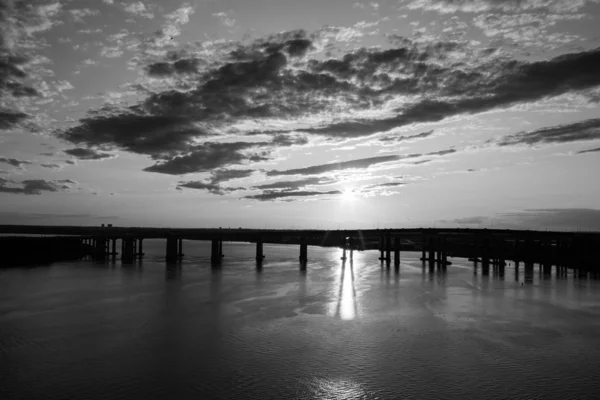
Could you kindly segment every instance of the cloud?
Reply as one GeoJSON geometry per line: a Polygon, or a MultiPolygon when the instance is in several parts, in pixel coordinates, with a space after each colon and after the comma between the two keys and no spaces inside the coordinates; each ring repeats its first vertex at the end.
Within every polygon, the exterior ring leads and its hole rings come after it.
{"type": "Polygon", "coordinates": [[[20,160],[13,158],[8,158],[0,156],[0,163],[3,163],[8,164],[12,166],[20,168],[24,165],[33,164],[33,162],[31,161],[24,160],[20,160]]]}
{"type": "Polygon", "coordinates": [[[596,119],[589,119],[574,123],[561,125],[550,127],[546,127],[528,132],[521,132],[506,136],[498,141],[498,145],[502,146],[517,145],[523,144],[530,145],[556,143],[567,143],[579,141],[584,141],[600,139],[600,118],[596,119]]]}
{"type": "Polygon", "coordinates": [[[177,189],[186,188],[197,189],[202,190],[206,190],[213,194],[222,195],[235,191],[240,190],[244,190],[244,188],[238,187],[234,188],[228,187],[223,187],[218,184],[208,182],[196,181],[183,181],[178,183],[177,189]]]}
{"type": "Polygon", "coordinates": [[[457,152],[457,150],[453,149],[446,149],[448,150],[444,150],[426,153],[423,155],[428,156],[438,155],[441,156],[449,154],[452,154],[457,152]]]}
{"type": "Polygon", "coordinates": [[[304,136],[296,136],[280,134],[277,134],[273,136],[271,144],[276,147],[280,147],[297,146],[304,145],[308,143],[308,139],[304,136]]]}
{"type": "Polygon", "coordinates": [[[406,7],[413,10],[420,9],[428,11],[436,11],[440,13],[453,13],[457,12],[476,13],[488,11],[519,12],[537,10],[545,10],[555,12],[573,12],[577,11],[587,4],[594,2],[596,0],[582,0],[578,1],[566,0],[553,0],[549,1],[531,0],[401,0],[400,2],[406,7]]]}
{"type": "Polygon", "coordinates": [[[372,165],[400,160],[407,156],[389,155],[387,156],[379,156],[334,163],[318,165],[302,168],[286,170],[281,171],[277,170],[268,171],[266,176],[295,175],[315,175],[333,171],[352,169],[358,169],[367,168],[372,165]]]}
{"type": "Polygon", "coordinates": [[[0,193],[22,194],[27,195],[39,195],[45,192],[54,192],[67,191],[73,189],[78,183],[69,179],[48,181],[40,179],[17,181],[0,178],[0,193]]]}
{"type": "Polygon", "coordinates": [[[246,178],[253,174],[254,170],[248,169],[243,170],[231,169],[225,170],[225,169],[217,170],[213,171],[210,179],[210,183],[217,184],[234,179],[246,178]]]}
{"type": "Polygon", "coordinates": [[[220,20],[221,24],[230,28],[231,28],[236,24],[236,20],[230,17],[228,13],[224,12],[220,12],[216,13],[211,14],[220,20]]]}
{"type": "Polygon", "coordinates": [[[108,158],[112,158],[116,156],[109,153],[105,153],[99,152],[93,149],[85,148],[73,148],[71,149],[63,150],[63,152],[67,154],[75,157],[81,160],[100,160],[108,158]]]}
{"type": "Polygon", "coordinates": [[[29,117],[27,114],[20,112],[7,109],[0,108],[0,129],[6,130],[14,127],[29,117]]]}
{"type": "MultiPolygon", "coordinates": [[[[175,77],[178,84],[170,88],[146,91],[145,98],[136,104],[125,107],[114,106],[93,110],[75,126],[57,132],[57,136],[78,146],[121,150],[149,156],[158,162],[145,170],[173,174],[208,171],[207,169],[267,159],[267,152],[251,154],[242,153],[260,145],[244,144],[243,148],[218,148],[216,136],[239,136],[262,134],[272,136],[271,148],[306,144],[312,134],[334,140],[363,137],[414,124],[440,121],[457,115],[472,114],[539,100],[573,91],[588,89],[599,85],[600,49],[570,54],[535,62],[516,60],[505,55],[470,49],[458,42],[438,42],[427,45],[404,40],[391,49],[367,48],[347,51],[339,57],[314,55],[313,50],[321,48],[325,32],[289,31],[251,41],[210,44],[191,55],[182,50],[167,52],[160,46],[164,32],[144,44],[150,53],[160,48],[165,59],[158,61],[155,56],[143,67],[149,75],[175,77]],[[217,149],[217,155],[211,156],[198,145],[217,149]]],[[[192,8],[172,15],[169,20],[177,33],[181,23],[188,22],[192,8]]],[[[401,140],[415,140],[430,135],[424,132],[401,140]]],[[[147,79],[161,85],[163,79],[147,79]]]]}
{"type": "Polygon", "coordinates": [[[380,188],[384,188],[399,187],[406,185],[406,183],[402,182],[389,182],[387,183],[369,185],[363,188],[363,190],[368,190],[380,188]]]}
{"type": "Polygon", "coordinates": [[[31,130],[37,128],[33,121],[40,122],[42,117],[38,112],[36,118],[31,118],[32,110],[26,110],[32,99],[41,95],[37,87],[44,83],[43,76],[52,72],[44,66],[51,61],[38,53],[47,46],[46,35],[41,34],[62,23],[57,17],[61,11],[61,3],[56,0],[39,0],[28,2],[22,1],[0,0],[0,130],[14,129],[18,127],[31,130]]]}
{"type": "Polygon", "coordinates": [[[91,16],[95,16],[100,15],[100,11],[95,9],[85,8],[81,9],[74,9],[68,10],[68,11],[76,22],[82,23],[84,22],[84,18],[91,16]]]}
{"type": "Polygon", "coordinates": [[[132,108],[123,111],[113,110],[107,110],[99,115],[94,115],[80,120],[77,126],[58,133],[58,137],[78,145],[84,144],[88,146],[108,146],[139,154],[147,154],[158,158],[185,151],[193,144],[193,139],[203,136],[207,133],[187,117],[175,113],[171,114],[168,109],[184,105],[179,102],[185,102],[185,95],[172,92],[149,98],[150,103],[164,101],[164,112],[157,111],[156,115],[132,108]],[[171,103],[171,107],[167,105],[171,103]]]}
{"type": "Polygon", "coordinates": [[[144,171],[161,173],[175,175],[208,171],[230,165],[252,162],[265,161],[269,159],[265,152],[260,152],[246,153],[243,151],[257,146],[257,143],[241,142],[230,142],[226,143],[206,142],[203,144],[191,147],[191,151],[185,155],[177,156],[144,169],[144,171]]]}
{"type": "Polygon", "coordinates": [[[426,138],[431,136],[434,132],[434,130],[430,130],[430,131],[423,132],[418,134],[406,136],[395,136],[390,135],[382,137],[378,139],[381,142],[387,143],[392,142],[400,142],[411,141],[426,138]]]}
{"type": "Polygon", "coordinates": [[[577,154],[581,154],[595,152],[600,152],[600,147],[596,148],[590,149],[579,151],[578,150],[577,154]]]}
{"type": "Polygon", "coordinates": [[[54,163],[44,163],[39,165],[43,166],[42,167],[50,169],[59,170],[63,168],[63,165],[54,163]]]}
{"type": "Polygon", "coordinates": [[[199,61],[196,59],[180,59],[172,63],[168,62],[158,62],[151,64],[146,67],[146,71],[148,75],[155,77],[164,77],[171,76],[175,74],[191,74],[198,73],[198,65],[199,61]]]}
{"type": "Polygon", "coordinates": [[[210,179],[207,181],[180,181],[177,187],[177,189],[187,188],[203,190],[207,190],[211,193],[219,195],[224,195],[231,192],[246,189],[242,187],[224,187],[219,184],[234,179],[246,178],[252,174],[254,170],[219,169],[219,170],[212,171],[210,179]]]}
{"type": "MultiPolygon", "coordinates": [[[[437,122],[451,116],[483,112],[496,108],[504,108],[515,104],[539,100],[573,91],[589,88],[600,84],[600,75],[593,71],[600,63],[600,48],[591,51],[559,56],[550,60],[529,63],[512,60],[499,60],[493,65],[486,66],[487,70],[473,71],[456,70],[452,71],[427,66],[422,73],[424,82],[431,82],[431,78],[439,80],[430,89],[431,95],[400,109],[398,115],[388,118],[355,120],[327,125],[322,127],[305,129],[305,132],[339,137],[362,136],[416,123],[437,122]]],[[[419,85],[416,81],[410,80],[403,85],[408,89],[413,85],[419,85]]]]}
{"type": "Polygon", "coordinates": [[[309,178],[291,181],[283,181],[266,184],[258,185],[251,188],[253,189],[275,189],[296,190],[308,186],[327,184],[333,183],[335,181],[316,177],[312,178],[309,178]]]}
{"type": "Polygon", "coordinates": [[[322,192],[320,191],[279,191],[281,192],[273,191],[269,191],[261,193],[261,194],[246,196],[243,198],[262,201],[268,201],[286,198],[305,197],[310,197],[341,194],[341,191],[337,190],[333,190],[331,191],[322,192]]]}
{"type": "Polygon", "coordinates": [[[130,14],[149,19],[154,19],[154,13],[147,9],[145,4],[140,1],[137,2],[127,3],[123,4],[124,6],[124,11],[130,14]]]}

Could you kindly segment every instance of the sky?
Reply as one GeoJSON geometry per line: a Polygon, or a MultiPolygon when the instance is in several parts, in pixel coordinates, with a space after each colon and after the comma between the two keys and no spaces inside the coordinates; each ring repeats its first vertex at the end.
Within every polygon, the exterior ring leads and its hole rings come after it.
{"type": "Polygon", "coordinates": [[[368,1],[326,0],[165,0],[143,1],[99,0],[0,0],[0,224],[145,226],[351,229],[432,227],[567,230],[600,230],[600,0],[410,0],[368,1]]]}

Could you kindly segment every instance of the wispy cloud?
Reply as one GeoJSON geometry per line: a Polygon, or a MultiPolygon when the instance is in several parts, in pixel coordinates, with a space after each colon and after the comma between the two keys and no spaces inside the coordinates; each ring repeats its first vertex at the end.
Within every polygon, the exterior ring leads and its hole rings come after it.
{"type": "Polygon", "coordinates": [[[286,199],[287,201],[298,200],[298,198],[313,197],[322,196],[337,195],[342,193],[338,190],[334,190],[330,191],[323,192],[319,191],[268,191],[260,194],[247,196],[243,198],[262,201],[271,201],[281,199],[286,199]]]}
{"type": "Polygon", "coordinates": [[[155,16],[153,12],[151,12],[141,0],[136,2],[128,3],[123,3],[124,11],[128,13],[136,16],[145,18],[150,19],[154,19],[155,16]]]}
{"type": "Polygon", "coordinates": [[[0,163],[4,163],[18,168],[22,168],[24,165],[28,165],[33,164],[33,162],[28,160],[21,160],[13,158],[8,158],[0,156],[0,163]]]}
{"type": "Polygon", "coordinates": [[[114,154],[106,153],[99,152],[93,149],[85,148],[74,148],[70,149],[64,150],[64,153],[75,157],[81,160],[99,160],[116,157],[114,154]]]}
{"type": "Polygon", "coordinates": [[[34,179],[18,181],[0,178],[0,192],[5,193],[31,195],[39,195],[45,192],[55,192],[68,191],[73,189],[77,186],[77,182],[68,179],[48,181],[41,179],[34,179]]]}
{"type": "Polygon", "coordinates": [[[499,146],[520,145],[522,144],[527,145],[558,143],[567,143],[581,141],[600,139],[600,119],[589,119],[583,121],[555,126],[542,128],[528,132],[521,132],[506,136],[498,141],[499,146]]]}

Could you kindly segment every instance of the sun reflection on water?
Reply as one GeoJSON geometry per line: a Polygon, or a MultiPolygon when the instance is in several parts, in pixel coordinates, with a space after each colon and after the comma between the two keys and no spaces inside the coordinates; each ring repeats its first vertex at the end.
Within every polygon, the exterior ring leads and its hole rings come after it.
{"type": "Polygon", "coordinates": [[[331,400],[344,399],[358,399],[367,397],[367,391],[357,382],[351,380],[339,379],[314,378],[307,382],[306,381],[309,398],[314,399],[326,399],[331,400]]]}
{"type": "Polygon", "coordinates": [[[335,308],[333,311],[333,315],[344,320],[353,320],[357,315],[356,293],[354,283],[354,272],[352,258],[348,261],[344,260],[339,269],[339,278],[337,290],[337,296],[335,308]]]}

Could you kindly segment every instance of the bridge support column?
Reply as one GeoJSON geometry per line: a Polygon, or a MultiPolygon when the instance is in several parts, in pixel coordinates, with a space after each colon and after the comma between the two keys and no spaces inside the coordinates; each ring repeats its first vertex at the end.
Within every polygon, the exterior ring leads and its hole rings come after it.
{"type": "Polygon", "coordinates": [[[137,238],[136,240],[135,251],[135,255],[137,259],[142,259],[143,255],[144,257],[143,248],[143,238],[137,238]]]}
{"type": "Polygon", "coordinates": [[[166,251],[166,263],[174,263],[180,260],[179,253],[180,255],[180,241],[181,239],[175,236],[167,236],[166,251]]]}
{"type": "Polygon", "coordinates": [[[391,233],[388,231],[385,238],[386,255],[385,258],[386,264],[389,266],[391,262],[391,251],[392,243],[391,233]]]}
{"type": "Polygon", "coordinates": [[[300,250],[299,260],[301,264],[306,264],[307,262],[307,247],[306,238],[302,237],[301,239],[300,250]]]}
{"type": "Polygon", "coordinates": [[[111,241],[111,248],[112,246],[111,252],[110,254],[113,260],[115,259],[117,254],[116,247],[116,243],[117,239],[116,238],[112,238],[111,241]]]}
{"type": "Polygon", "coordinates": [[[400,266],[400,237],[396,236],[394,239],[394,265],[397,270],[400,266]]]}
{"type": "Polygon", "coordinates": [[[256,244],[256,260],[258,263],[262,263],[265,257],[263,253],[263,243],[262,238],[258,238],[256,244]]]}
{"type": "Polygon", "coordinates": [[[426,239],[427,239],[425,235],[423,235],[422,240],[422,254],[421,261],[425,262],[426,260],[426,246],[427,242],[426,239]]]}
{"type": "Polygon", "coordinates": [[[385,259],[384,255],[385,251],[385,237],[383,233],[380,235],[379,245],[380,255],[379,260],[381,261],[382,265],[385,259]]]}
{"type": "Polygon", "coordinates": [[[223,256],[222,251],[222,240],[218,239],[212,239],[211,244],[211,262],[216,264],[220,264],[222,260],[223,256]]]}
{"type": "Polygon", "coordinates": [[[135,239],[132,237],[126,237],[122,238],[122,258],[121,256],[122,263],[126,264],[130,264],[134,262],[135,254],[134,256],[135,239]]]}
{"type": "Polygon", "coordinates": [[[103,261],[106,259],[106,255],[107,239],[103,237],[99,237],[94,239],[94,246],[93,259],[99,261],[103,261]]]}
{"type": "Polygon", "coordinates": [[[428,241],[429,259],[429,263],[432,264],[435,262],[435,240],[433,237],[429,237],[428,241]]]}

